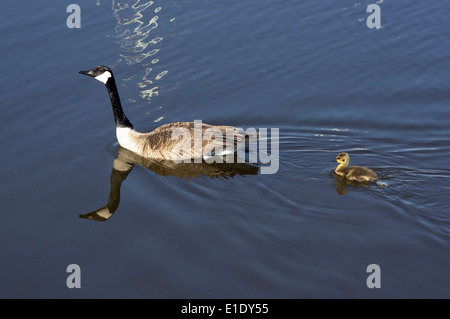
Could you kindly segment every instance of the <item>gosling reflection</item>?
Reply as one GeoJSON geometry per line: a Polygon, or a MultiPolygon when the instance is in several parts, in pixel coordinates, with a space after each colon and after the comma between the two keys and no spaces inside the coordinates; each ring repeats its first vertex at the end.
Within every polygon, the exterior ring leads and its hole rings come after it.
{"type": "Polygon", "coordinates": [[[258,167],[245,163],[236,163],[237,158],[234,158],[234,163],[218,163],[214,162],[210,164],[205,162],[201,163],[181,163],[177,164],[171,161],[158,161],[141,157],[136,154],[119,146],[117,158],[114,161],[110,179],[111,187],[108,201],[106,205],[92,212],[85,214],[79,214],[80,218],[88,219],[98,221],[106,221],[113,215],[119,206],[120,200],[120,190],[122,182],[124,181],[132,170],[135,164],[145,167],[162,176],[173,176],[187,180],[204,176],[212,178],[232,178],[237,175],[258,175],[258,167]]]}
{"type": "Polygon", "coordinates": [[[349,186],[352,187],[358,186],[361,187],[369,187],[369,185],[368,184],[354,181],[350,181],[339,175],[334,172],[332,172],[335,178],[335,184],[336,190],[339,195],[346,195],[349,186]]]}

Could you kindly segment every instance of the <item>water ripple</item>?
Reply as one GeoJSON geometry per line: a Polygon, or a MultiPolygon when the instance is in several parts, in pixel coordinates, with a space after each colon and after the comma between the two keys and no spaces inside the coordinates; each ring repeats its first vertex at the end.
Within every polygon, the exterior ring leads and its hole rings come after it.
{"type": "Polygon", "coordinates": [[[159,58],[154,57],[160,52],[160,47],[155,47],[163,41],[164,37],[156,32],[159,25],[159,13],[163,10],[161,6],[157,7],[152,11],[150,10],[154,3],[153,1],[149,1],[133,0],[135,1],[119,2],[113,1],[112,7],[113,13],[117,21],[114,38],[117,38],[122,50],[118,64],[123,59],[128,66],[135,66],[139,68],[127,68],[127,70],[136,70],[132,77],[137,75],[142,81],[136,81],[136,85],[140,88],[140,97],[148,101],[153,97],[158,95],[158,87],[153,85],[153,81],[159,80],[169,71],[165,70],[161,71],[154,77],[151,73],[155,70],[155,65],[159,62],[159,58]],[[144,69],[144,71],[139,71],[139,69],[144,69]],[[148,61],[149,57],[153,59],[148,61]]]}

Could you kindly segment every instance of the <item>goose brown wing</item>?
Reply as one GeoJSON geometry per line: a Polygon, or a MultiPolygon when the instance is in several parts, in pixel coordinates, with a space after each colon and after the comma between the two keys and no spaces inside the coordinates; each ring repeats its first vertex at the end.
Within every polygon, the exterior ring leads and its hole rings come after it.
{"type": "Polygon", "coordinates": [[[195,122],[177,122],[163,125],[146,134],[146,138],[147,142],[143,151],[146,156],[154,158],[162,158],[168,160],[173,160],[175,155],[177,159],[192,158],[201,158],[206,147],[208,151],[231,149],[234,151],[241,144],[245,143],[246,136],[242,129],[230,126],[216,126],[204,123],[195,125],[195,122]],[[187,146],[183,149],[181,142],[186,142],[187,146]]]}

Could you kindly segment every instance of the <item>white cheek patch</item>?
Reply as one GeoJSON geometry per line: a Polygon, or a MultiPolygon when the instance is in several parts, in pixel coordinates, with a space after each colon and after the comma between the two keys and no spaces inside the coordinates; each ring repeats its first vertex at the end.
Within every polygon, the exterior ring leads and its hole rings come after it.
{"type": "Polygon", "coordinates": [[[108,208],[106,207],[104,207],[96,211],[96,213],[97,215],[106,219],[109,219],[112,215],[108,208]]]}
{"type": "Polygon", "coordinates": [[[107,84],[106,83],[111,76],[112,76],[110,72],[106,71],[100,75],[96,76],[95,79],[103,83],[103,84],[107,84]]]}

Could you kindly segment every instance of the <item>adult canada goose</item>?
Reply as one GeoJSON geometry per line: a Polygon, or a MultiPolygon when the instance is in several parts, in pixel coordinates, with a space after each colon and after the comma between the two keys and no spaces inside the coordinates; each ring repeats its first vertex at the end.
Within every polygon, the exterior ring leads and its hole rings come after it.
{"type": "Polygon", "coordinates": [[[350,181],[365,182],[374,182],[378,180],[377,174],[371,170],[365,167],[355,166],[348,167],[349,163],[349,155],[344,152],[337,155],[335,161],[339,163],[339,164],[335,170],[336,174],[345,178],[350,181]]]}
{"type": "Polygon", "coordinates": [[[224,155],[228,153],[236,152],[238,146],[242,146],[242,142],[245,142],[245,135],[242,130],[231,126],[216,126],[204,123],[186,122],[179,122],[166,124],[161,126],[150,132],[142,133],[134,130],[133,126],[123,111],[113,73],[110,68],[101,65],[86,71],[81,71],[78,73],[90,76],[103,83],[106,87],[109,94],[116,125],[116,136],[120,146],[133,152],[145,158],[171,160],[180,160],[202,158],[205,153],[208,155],[224,155]],[[181,148],[179,144],[188,132],[191,136],[187,147],[181,148]],[[227,133],[233,137],[226,139],[227,133]],[[173,139],[173,132],[177,133],[173,139]],[[216,149],[220,152],[215,153],[216,149]],[[201,140],[198,140],[199,135],[201,140]]]}

